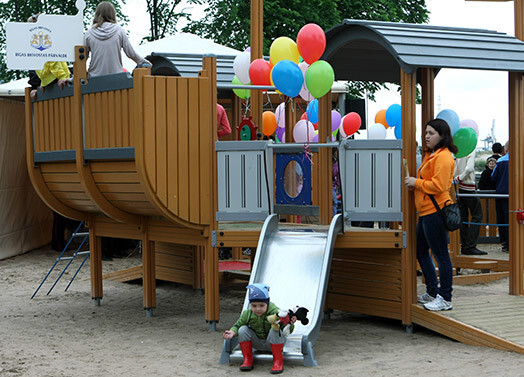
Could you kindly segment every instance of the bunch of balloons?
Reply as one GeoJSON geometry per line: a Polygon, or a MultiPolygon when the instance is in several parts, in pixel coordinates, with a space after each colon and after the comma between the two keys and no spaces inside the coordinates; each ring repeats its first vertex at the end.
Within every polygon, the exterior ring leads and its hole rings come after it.
{"type": "MultiPolygon", "coordinates": [[[[270,47],[270,63],[261,58],[250,62],[250,51],[244,51],[235,58],[233,66],[235,75],[233,83],[237,85],[274,85],[278,91],[285,95],[293,98],[300,95],[307,103],[314,98],[320,98],[330,90],[334,81],[334,72],[330,64],[320,59],[325,49],[326,41],[325,33],[318,25],[311,23],[302,27],[297,36],[297,42],[287,37],[280,37],[274,40],[270,47]],[[302,57],[303,61],[299,62],[302,57]]],[[[234,92],[241,98],[249,98],[249,90],[238,89],[234,92]]]]}
{"type": "Polygon", "coordinates": [[[387,109],[383,109],[377,112],[375,116],[375,124],[369,127],[368,132],[368,139],[386,139],[387,128],[393,128],[396,139],[401,139],[401,106],[397,104],[391,104],[387,109]]]}
{"type": "Polygon", "coordinates": [[[473,152],[477,145],[479,132],[477,124],[472,119],[465,119],[461,121],[458,115],[452,110],[447,109],[440,111],[435,118],[444,120],[448,123],[453,139],[453,143],[458,147],[458,151],[455,155],[456,158],[461,158],[466,156],[473,152]]]}

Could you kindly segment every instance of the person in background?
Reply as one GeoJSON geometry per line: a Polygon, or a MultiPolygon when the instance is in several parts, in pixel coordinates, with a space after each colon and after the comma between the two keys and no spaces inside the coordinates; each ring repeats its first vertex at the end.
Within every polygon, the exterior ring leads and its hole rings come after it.
{"type": "Polygon", "coordinates": [[[441,119],[433,119],[427,123],[425,131],[426,148],[423,161],[417,172],[418,178],[407,176],[404,181],[406,188],[414,191],[415,204],[419,217],[417,227],[417,259],[421,267],[426,283],[426,293],[417,297],[418,302],[424,305],[425,309],[434,311],[451,310],[453,269],[448,248],[449,235],[442,217],[438,212],[429,195],[433,195],[435,200],[441,208],[451,199],[450,192],[455,164],[453,156],[458,150],[453,141],[448,123],[441,119]],[[429,252],[430,248],[438,264],[440,279],[440,288],[433,259],[429,252]]]}
{"type": "Polygon", "coordinates": [[[482,173],[479,180],[478,186],[479,190],[494,190],[496,189],[496,185],[492,178],[491,177],[493,170],[496,164],[497,159],[491,156],[487,160],[485,169],[482,173]]]}
{"type": "MultiPolygon", "coordinates": [[[[483,216],[481,203],[479,197],[464,197],[458,196],[458,202],[461,213],[463,224],[460,230],[461,246],[461,254],[466,255],[485,255],[488,253],[477,249],[480,229],[479,223],[481,223],[483,216]],[[470,215],[471,214],[471,224],[468,224],[470,215]]],[[[467,156],[456,160],[455,180],[458,184],[458,190],[459,194],[475,194],[476,190],[475,167],[475,150],[467,156]]]]}
{"type": "MultiPolygon", "coordinates": [[[[37,91],[39,87],[44,92],[45,87],[57,83],[61,89],[65,86],[70,76],[70,72],[66,62],[46,62],[44,65],[42,70],[29,70],[29,79],[28,83],[31,87],[30,96],[31,100],[36,100],[37,91]]],[[[28,20],[28,22],[36,23],[40,14],[33,14],[28,20]]]]}
{"type": "Polygon", "coordinates": [[[504,153],[504,147],[500,144],[502,143],[495,142],[497,143],[493,143],[492,148],[493,155],[489,157],[495,158],[493,159],[498,160],[504,153]]]}
{"type": "Polygon", "coordinates": [[[217,133],[219,138],[227,135],[231,134],[231,129],[227,115],[225,110],[223,106],[217,103],[217,133]]]}
{"type": "MultiPolygon", "coordinates": [[[[500,240],[502,247],[502,251],[509,252],[509,198],[497,198],[495,201],[497,222],[498,226],[500,240]]],[[[505,145],[505,155],[498,159],[495,167],[491,176],[496,185],[496,194],[509,194],[509,140],[505,145]]]]}
{"type": "Polygon", "coordinates": [[[88,72],[89,77],[114,74],[123,72],[121,52],[122,48],[128,57],[136,62],[139,67],[151,66],[151,63],[136,53],[128,39],[125,30],[116,22],[116,12],[114,6],[109,2],[100,2],[96,9],[94,18],[92,28],[87,31],[84,37],[84,43],[87,48],[87,57],[91,56],[88,72]]]}

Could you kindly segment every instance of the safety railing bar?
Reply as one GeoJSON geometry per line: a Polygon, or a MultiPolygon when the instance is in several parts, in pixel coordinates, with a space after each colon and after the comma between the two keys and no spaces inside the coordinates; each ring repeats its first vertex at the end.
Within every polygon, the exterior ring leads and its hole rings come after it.
{"type": "Polygon", "coordinates": [[[488,198],[494,198],[496,199],[509,198],[509,194],[471,194],[457,193],[456,196],[459,197],[469,197],[488,198]]]}

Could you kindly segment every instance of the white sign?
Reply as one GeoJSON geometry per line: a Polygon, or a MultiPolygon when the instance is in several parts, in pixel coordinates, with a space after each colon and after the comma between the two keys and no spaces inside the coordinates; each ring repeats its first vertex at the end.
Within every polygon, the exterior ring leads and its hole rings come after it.
{"type": "Polygon", "coordinates": [[[75,60],[74,47],[78,45],[83,45],[83,37],[84,33],[83,22],[83,11],[85,8],[85,0],[77,0],[75,4],[79,12],[75,16],[61,15],[53,15],[41,14],[36,23],[27,22],[23,23],[10,22],[6,24],[6,41],[7,65],[9,69],[18,69],[22,70],[35,69],[42,69],[45,63],[49,61],[65,61],[70,62],[75,60]]]}

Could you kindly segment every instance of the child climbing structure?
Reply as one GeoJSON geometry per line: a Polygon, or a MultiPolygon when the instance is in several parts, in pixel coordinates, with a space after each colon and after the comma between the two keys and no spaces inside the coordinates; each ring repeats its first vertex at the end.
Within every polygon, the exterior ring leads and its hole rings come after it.
{"type": "MultiPolygon", "coordinates": [[[[275,214],[272,160],[275,153],[298,153],[303,144],[275,145],[269,142],[244,142],[216,143],[217,57],[204,57],[197,77],[153,76],[148,69],[136,69],[132,77],[125,73],[99,81],[86,78],[84,47],[75,48],[74,86],[64,91],[47,91],[33,102],[26,91],[26,129],[28,170],[35,189],[50,207],[67,217],[87,221],[90,228],[92,297],[98,305],[103,296],[100,240],[102,236],[138,239],[142,241],[143,305],[149,315],[156,306],[155,278],[165,276],[174,281],[205,289],[205,318],[213,330],[219,319],[218,247],[257,247],[263,223],[253,221],[253,215],[266,217],[275,214]],[[233,189],[255,196],[258,208],[246,210],[247,196],[231,195],[233,189]],[[229,169],[229,176],[218,169],[227,165],[226,161],[244,164],[244,170],[229,169]],[[260,191],[245,190],[232,182],[253,183],[260,191]],[[240,200],[237,208],[227,204],[229,200],[240,200]],[[175,245],[187,245],[180,252],[175,245]]],[[[375,142],[360,140],[329,144],[332,97],[330,92],[319,98],[319,144],[312,146],[312,201],[307,210],[318,211],[319,225],[328,225],[332,218],[331,177],[332,147],[338,148],[341,161],[344,228],[334,241],[331,265],[325,297],[325,309],[337,309],[397,319],[410,330],[413,323],[418,323],[470,344],[485,345],[524,352],[521,343],[490,334],[441,314],[427,313],[416,304],[415,212],[411,193],[401,189],[402,159],[406,159],[409,171],[415,171],[415,85],[422,84],[422,124],[433,117],[433,81],[439,67],[464,67],[524,71],[523,59],[494,64],[485,53],[475,58],[464,58],[460,51],[475,43],[496,41],[519,55],[523,44],[514,38],[488,31],[348,20],[327,31],[327,47],[322,58],[331,63],[339,79],[400,82],[402,91],[402,140],[375,142]],[[351,221],[402,221],[401,229],[360,229],[349,226],[351,221]],[[435,47],[441,59],[427,61],[436,51],[428,51],[443,35],[450,36],[447,48],[435,47]],[[398,35],[417,50],[410,55],[406,53],[398,35]],[[462,41],[459,47],[453,42],[457,37],[462,41]]],[[[257,125],[262,103],[254,99],[252,111],[257,125]]],[[[252,56],[261,57],[261,44],[252,43],[252,56]]],[[[522,292],[522,282],[515,278],[512,283],[517,292],[522,292]]],[[[293,111],[287,110],[288,124],[292,124],[293,111]]],[[[522,276],[522,264],[511,273],[522,276]]],[[[302,210],[286,207],[281,214],[302,210]]],[[[288,129],[286,139],[293,140],[288,129]]]]}

